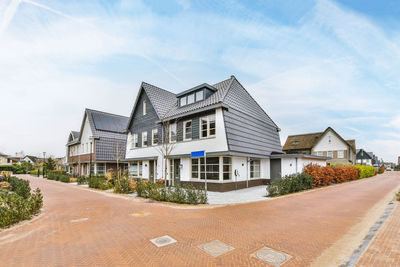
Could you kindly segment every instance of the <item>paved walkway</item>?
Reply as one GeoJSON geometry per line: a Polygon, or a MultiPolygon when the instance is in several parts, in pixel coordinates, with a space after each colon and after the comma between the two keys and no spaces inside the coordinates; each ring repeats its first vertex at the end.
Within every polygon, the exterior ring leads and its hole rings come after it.
{"type": "Polygon", "coordinates": [[[385,266],[400,266],[400,205],[398,201],[396,207],[396,208],[380,230],[365,252],[361,256],[356,266],[374,266],[378,267],[385,266]]]}
{"type": "Polygon", "coordinates": [[[340,238],[353,226],[361,221],[367,212],[380,200],[400,184],[400,173],[392,172],[371,178],[273,200],[208,209],[179,209],[155,203],[130,198],[116,197],[72,185],[25,176],[31,183],[32,187],[40,187],[44,193],[45,211],[40,217],[33,221],[13,229],[0,233],[0,266],[265,266],[265,262],[250,256],[265,246],[292,256],[284,266],[307,266],[340,238]],[[225,254],[215,257],[210,256],[197,247],[213,240],[218,240],[234,248],[225,254]],[[178,242],[162,247],[157,247],[149,240],[165,235],[174,238],[178,242]]]}

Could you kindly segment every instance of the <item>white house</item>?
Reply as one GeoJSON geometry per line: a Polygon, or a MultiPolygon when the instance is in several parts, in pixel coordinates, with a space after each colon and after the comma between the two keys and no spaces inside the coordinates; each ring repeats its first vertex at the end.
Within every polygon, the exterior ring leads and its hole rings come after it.
{"type": "Polygon", "coordinates": [[[205,83],[178,94],[173,93],[147,83],[142,83],[135,102],[127,127],[126,161],[129,165],[129,172],[131,176],[153,180],[163,179],[166,171],[166,178],[173,184],[184,184],[189,183],[199,186],[203,186],[207,174],[208,188],[213,191],[226,191],[251,186],[267,184],[270,179],[279,177],[291,171],[300,172],[305,162],[311,162],[314,158],[316,163],[324,161],[325,157],[311,156],[283,156],[279,135],[280,129],[233,75],[230,78],[213,85],[205,83]],[[191,151],[206,151],[206,161],[202,158],[191,158],[191,151]],[[291,157],[297,164],[297,168],[286,168],[286,163],[291,157]],[[164,155],[167,150],[171,150],[166,161],[164,155]]]}

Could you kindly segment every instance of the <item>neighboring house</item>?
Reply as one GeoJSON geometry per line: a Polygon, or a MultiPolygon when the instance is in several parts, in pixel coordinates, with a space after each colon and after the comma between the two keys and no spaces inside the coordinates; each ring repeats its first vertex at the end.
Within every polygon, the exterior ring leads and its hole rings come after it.
{"type": "Polygon", "coordinates": [[[16,164],[20,163],[22,158],[20,157],[8,157],[8,163],[11,164],[16,164]]]}
{"type": "Polygon", "coordinates": [[[185,184],[189,183],[199,186],[203,186],[207,172],[208,189],[212,191],[226,191],[251,186],[266,184],[272,176],[282,176],[281,147],[279,133],[280,129],[233,75],[230,79],[211,85],[205,83],[177,94],[168,91],[144,82],[141,84],[127,127],[127,133],[126,160],[129,164],[129,172],[131,176],[154,180],[164,178],[164,170],[167,170],[167,179],[173,184],[185,184]],[[208,158],[191,158],[191,152],[205,150],[208,158]],[[167,161],[163,159],[162,153],[167,146],[172,149],[167,161]],[[271,157],[273,153],[277,154],[275,163],[271,169],[271,157]]]}
{"type": "Polygon", "coordinates": [[[38,158],[34,156],[27,155],[23,157],[20,162],[22,163],[23,162],[28,162],[32,164],[36,164],[34,163],[38,162],[38,158]]]}
{"type": "MultiPolygon", "coordinates": [[[[126,144],[126,137],[125,130],[129,118],[122,116],[94,110],[86,109],[83,118],[80,131],[71,131],[68,138],[66,155],[67,159],[67,168],[70,173],[77,175],[88,176],[90,173],[90,164],[92,167],[92,174],[102,174],[111,169],[115,172],[117,169],[117,161],[119,162],[125,158],[126,144]]],[[[125,170],[126,164],[120,163],[120,169],[125,170]]]]}
{"type": "Polygon", "coordinates": [[[367,152],[363,149],[357,149],[356,160],[357,158],[357,164],[372,166],[374,163],[373,164],[374,158],[374,156],[372,152],[367,152]]]}
{"type": "Polygon", "coordinates": [[[350,163],[355,163],[356,159],[356,151],[355,140],[345,140],[335,131],[329,126],[325,131],[316,133],[305,134],[288,136],[288,137],[284,146],[283,149],[287,154],[298,153],[302,153],[319,156],[327,157],[331,158],[326,162],[331,163],[341,163],[345,164],[350,163]]]}
{"type": "Polygon", "coordinates": [[[9,163],[8,157],[9,156],[0,152],[0,165],[9,165],[12,163],[9,163]]]}

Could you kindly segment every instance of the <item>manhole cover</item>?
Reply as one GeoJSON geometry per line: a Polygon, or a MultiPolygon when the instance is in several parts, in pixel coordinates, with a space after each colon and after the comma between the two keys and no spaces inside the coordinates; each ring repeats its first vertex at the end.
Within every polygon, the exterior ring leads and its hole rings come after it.
{"type": "Polygon", "coordinates": [[[220,241],[216,240],[215,240],[208,243],[203,244],[198,246],[198,248],[202,250],[208,254],[214,257],[216,257],[228,252],[234,249],[234,248],[220,241]]]}
{"type": "Polygon", "coordinates": [[[142,217],[150,215],[150,212],[146,212],[142,211],[143,212],[137,212],[130,214],[131,216],[136,217],[142,217]]]}
{"type": "Polygon", "coordinates": [[[152,243],[158,247],[161,247],[171,244],[178,242],[176,240],[167,235],[160,237],[150,240],[152,243]]]}
{"type": "Polygon", "coordinates": [[[273,265],[276,266],[280,266],[284,263],[291,258],[291,256],[285,253],[277,251],[274,250],[266,247],[264,247],[258,251],[253,254],[252,256],[258,259],[273,265]]]}

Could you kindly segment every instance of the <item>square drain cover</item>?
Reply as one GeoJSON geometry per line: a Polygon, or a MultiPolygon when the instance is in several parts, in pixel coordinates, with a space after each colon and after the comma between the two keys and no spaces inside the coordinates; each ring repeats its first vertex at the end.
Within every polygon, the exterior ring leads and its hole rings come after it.
{"type": "Polygon", "coordinates": [[[280,266],[284,263],[291,258],[291,256],[285,253],[277,251],[274,250],[266,247],[264,247],[253,254],[252,256],[258,259],[273,265],[276,266],[280,266]]]}
{"type": "Polygon", "coordinates": [[[158,247],[161,247],[172,244],[177,242],[176,240],[167,235],[160,237],[150,240],[152,243],[158,247]]]}
{"type": "Polygon", "coordinates": [[[228,252],[234,249],[234,247],[232,247],[220,241],[216,240],[203,244],[198,246],[198,248],[202,250],[208,254],[214,257],[216,257],[228,252]]]}

